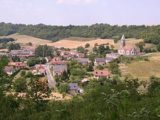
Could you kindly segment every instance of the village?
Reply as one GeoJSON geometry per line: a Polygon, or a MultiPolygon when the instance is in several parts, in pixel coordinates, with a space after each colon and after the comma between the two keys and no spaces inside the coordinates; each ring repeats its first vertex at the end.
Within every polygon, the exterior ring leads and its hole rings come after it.
{"type": "Polygon", "coordinates": [[[160,0],[0,0],[0,91],[0,120],[160,120],[160,15],[158,11],[160,11],[160,0]]]}
{"type": "Polygon", "coordinates": [[[41,46],[41,49],[38,51],[36,47],[34,47],[31,42],[29,45],[22,46],[18,49],[9,50],[3,49],[0,52],[1,56],[6,55],[9,59],[8,65],[4,67],[4,72],[9,76],[13,76],[16,78],[21,72],[22,78],[23,76],[22,72],[23,72],[37,76],[42,77],[46,80],[44,85],[53,91],[64,93],[73,96],[78,95],[86,93],[83,87],[89,82],[95,80],[95,81],[100,80],[106,81],[104,80],[108,79],[109,80],[113,78],[114,74],[119,74],[118,70],[119,69],[109,64],[116,60],[121,56],[124,56],[128,58],[139,56],[143,55],[145,53],[141,53],[139,48],[135,46],[127,46],[124,34],[119,42],[119,46],[118,50],[112,49],[109,44],[100,45],[96,44],[92,51],[87,50],[87,46],[88,48],[90,44],[86,44],[85,48],[81,47],[74,49],[57,48],[55,47],[48,53],[53,52],[52,55],[46,53],[49,51],[46,50],[48,46],[41,46]],[[37,53],[42,54],[38,57],[37,53]]]}

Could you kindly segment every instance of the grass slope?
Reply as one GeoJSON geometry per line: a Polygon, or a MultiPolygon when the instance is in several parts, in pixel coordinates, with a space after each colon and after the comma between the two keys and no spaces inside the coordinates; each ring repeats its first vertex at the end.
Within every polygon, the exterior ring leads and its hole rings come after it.
{"type": "Polygon", "coordinates": [[[126,72],[134,77],[144,80],[146,80],[150,78],[150,76],[155,76],[160,77],[160,53],[156,53],[152,54],[149,54],[149,61],[135,61],[130,64],[127,64],[126,67],[124,67],[123,71],[121,68],[122,72],[126,71],[128,71],[126,72]]]}
{"type": "Polygon", "coordinates": [[[17,33],[18,34],[14,34],[7,36],[2,36],[3,39],[4,37],[7,38],[13,38],[17,41],[14,42],[22,44],[26,44],[30,42],[35,45],[42,45],[46,44],[51,43],[51,41],[43,39],[33,37],[26,35],[21,35],[17,33]]]}

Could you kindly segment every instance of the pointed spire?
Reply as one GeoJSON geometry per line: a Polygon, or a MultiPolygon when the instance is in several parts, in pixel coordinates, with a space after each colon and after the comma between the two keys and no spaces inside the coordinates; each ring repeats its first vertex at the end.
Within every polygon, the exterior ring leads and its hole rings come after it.
{"type": "Polygon", "coordinates": [[[121,38],[121,41],[125,41],[125,38],[124,33],[121,38]]]}
{"type": "Polygon", "coordinates": [[[121,38],[121,47],[125,47],[126,43],[125,45],[125,38],[124,33],[121,38]]]}

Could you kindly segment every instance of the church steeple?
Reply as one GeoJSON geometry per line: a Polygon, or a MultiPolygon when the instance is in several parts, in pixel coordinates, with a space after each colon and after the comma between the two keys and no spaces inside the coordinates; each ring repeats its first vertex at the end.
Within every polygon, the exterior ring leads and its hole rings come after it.
{"type": "Polygon", "coordinates": [[[126,43],[125,42],[125,37],[126,36],[122,35],[121,40],[121,46],[122,48],[125,47],[126,43]]]}

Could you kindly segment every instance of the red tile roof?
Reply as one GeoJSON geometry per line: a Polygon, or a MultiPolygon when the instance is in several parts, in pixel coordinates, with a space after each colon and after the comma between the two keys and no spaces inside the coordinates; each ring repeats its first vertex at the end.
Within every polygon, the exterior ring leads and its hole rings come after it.
{"type": "Polygon", "coordinates": [[[8,65],[11,66],[21,67],[25,67],[27,65],[25,63],[21,62],[9,62],[8,65]]]}
{"type": "Polygon", "coordinates": [[[106,77],[110,76],[110,72],[107,70],[95,70],[94,72],[94,76],[99,77],[106,77]]]}

